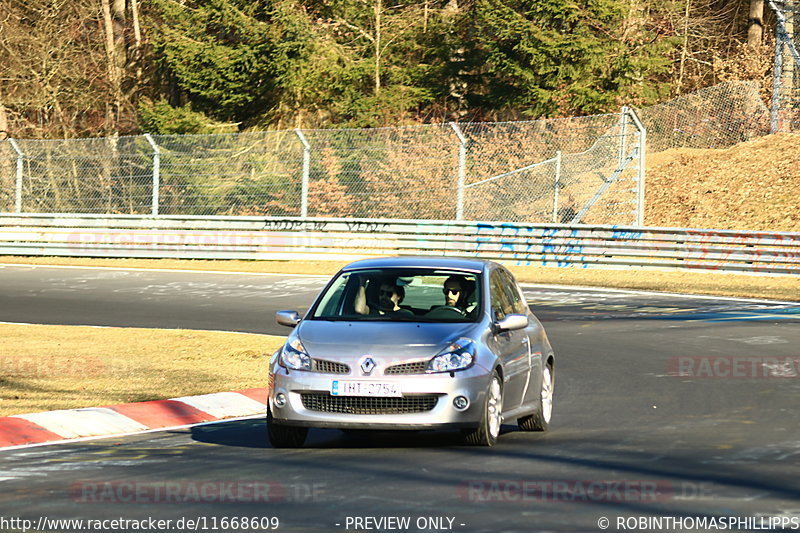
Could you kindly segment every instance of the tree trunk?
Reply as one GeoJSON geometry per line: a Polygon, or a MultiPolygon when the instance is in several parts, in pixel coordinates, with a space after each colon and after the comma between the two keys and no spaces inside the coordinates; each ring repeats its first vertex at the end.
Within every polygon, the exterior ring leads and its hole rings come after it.
{"type": "Polygon", "coordinates": [[[0,211],[12,212],[15,202],[14,195],[15,178],[13,161],[15,155],[9,143],[4,141],[9,136],[8,131],[7,115],[4,106],[0,103],[0,188],[4,191],[9,191],[6,202],[2,200],[4,195],[0,194],[0,211]]]}
{"type": "Polygon", "coordinates": [[[112,136],[118,134],[118,122],[120,114],[121,104],[121,78],[118,54],[115,39],[114,25],[109,0],[101,0],[103,12],[107,61],[109,81],[112,88],[113,99],[109,106],[107,130],[112,136]]]}
{"type": "Polygon", "coordinates": [[[376,96],[379,94],[381,87],[380,73],[381,53],[381,28],[382,0],[376,0],[374,8],[375,24],[375,36],[374,40],[375,50],[375,74],[374,72],[375,83],[374,92],[376,96]]]}
{"type": "Polygon", "coordinates": [[[126,30],[127,26],[126,17],[126,0],[114,0],[111,5],[112,13],[111,11],[113,26],[114,43],[116,54],[116,65],[120,72],[124,72],[127,62],[128,53],[126,39],[126,30]]]}
{"type": "Polygon", "coordinates": [[[763,38],[763,26],[764,0],[750,0],[750,5],[748,27],[748,36],[747,45],[754,47],[760,45],[763,38]]]}
{"type": "Polygon", "coordinates": [[[6,111],[4,106],[0,103],[0,141],[4,140],[7,136],[11,136],[8,133],[8,124],[6,111]]]}
{"type": "Polygon", "coordinates": [[[142,65],[141,61],[142,51],[142,37],[139,19],[139,15],[138,0],[131,0],[130,6],[131,10],[134,36],[134,48],[132,56],[132,61],[135,73],[135,83],[134,92],[137,90],[141,83],[142,77],[142,65]]]}
{"type": "Polygon", "coordinates": [[[684,17],[683,40],[680,57],[679,68],[679,74],[676,85],[677,85],[677,95],[681,95],[683,92],[683,83],[686,64],[689,52],[689,19],[691,12],[691,0],[687,0],[685,8],[684,17]]]}

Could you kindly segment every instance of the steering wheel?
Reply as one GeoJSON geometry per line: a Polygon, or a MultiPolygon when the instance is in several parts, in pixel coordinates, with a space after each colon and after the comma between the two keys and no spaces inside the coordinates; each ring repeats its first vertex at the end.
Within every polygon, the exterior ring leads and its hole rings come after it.
{"type": "Polygon", "coordinates": [[[458,307],[444,305],[442,306],[435,307],[428,312],[425,316],[436,316],[443,315],[446,317],[453,313],[457,313],[460,318],[466,316],[463,310],[458,307]]]}

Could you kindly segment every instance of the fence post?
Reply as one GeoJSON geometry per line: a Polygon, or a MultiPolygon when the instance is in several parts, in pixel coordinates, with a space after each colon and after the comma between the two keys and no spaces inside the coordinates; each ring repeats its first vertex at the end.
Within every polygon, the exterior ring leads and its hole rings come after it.
{"type": "Polygon", "coordinates": [[[780,100],[781,86],[782,64],[783,59],[782,52],[783,43],[782,42],[782,33],[780,30],[780,25],[776,23],[776,32],[773,80],[773,89],[771,107],[771,116],[770,133],[775,135],[780,129],[780,100]]]}
{"type": "Polygon", "coordinates": [[[303,145],[303,165],[302,174],[301,197],[301,217],[305,219],[308,215],[308,193],[310,174],[310,151],[311,147],[303,133],[298,127],[295,132],[303,145]]]}
{"type": "Polygon", "coordinates": [[[792,132],[796,119],[795,110],[796,98],[796,89],[795,82],[798,70],[800,70],[800,59],[795,42],[795,6],[793,0],[785,0],[783,2],[785,9],[783,20],[783,29],[785,33],[785,37],[783,51],[786,58],[783,63],[783,88],[784,104],[786,107],[786,132],[792,132]]]}
{"type": "Polygon", "coordinates": [[[160,149],[150,134],[144,134],[145,139],[149,142],[153,150],[153,169],[152,202],[151,214],[156,217],[159,213],[159,204],[160,200],[159,196],[160,186],[160,149]]]}
{"type": "Polygon", "coordinates": [[[637,129],[639,134],[637,150],[638,154],[637,185],[637,204],[636,225],[640,227],[644,226],[645,191],[646,157],[646,129],[635,111],[631,108],[627,108],[627,112],[637,129]]]}
{"type": "Polygon", "coordinates": [[[465,171],[466,159],[467,140],[457,123],[453,122],[449,123],[459,140],[458,178],[457,183],[457,195],[456,220],[463,220],[464,214],[465,171]]]}
{"type": "Polygon", "coordinates": [[[558,223],[558,207],[560,187],[561,168],[562,158],[562,152],[557,150],[556,155],[556,167],[555,171],[554,192],[553,215],[553,222],[554,224],[558,223]]]}
{"type": "Polygon", "coordinates": [[[623,106],[620,115],[620,144],[618,160],[619,161],[618,168],[622,167],[627,156],[626,148],[627,148],[626,136],[627,134],[628,106],[623,106]]]}
{"type": "Polygon", "coordinates": [[[22,194],[23,190],[22,185],[24,161],[24,154],[15,139],[8,137],[8,140],[15,151],[17,155],[15,187],[15,213],[22,213],[22,194]]]}
{"type": "Polygon", "coordinates": [[[790,112],[794,97],[794,79],[796,70],[800,68],[800,51],[793,41],[795,8],[793,0],[777,3],[773,0],[769,0],[770,7],[776,15],[776,43],[774,63],[771,123],[771,133],[776,133],[785,130],[787,119],[790,132],[793,120],[790,112]],[[788,5],[788,14],[783,12],[778,4],[788,5]],[[789,109],[781,109],[785,104],[789,109]]]}

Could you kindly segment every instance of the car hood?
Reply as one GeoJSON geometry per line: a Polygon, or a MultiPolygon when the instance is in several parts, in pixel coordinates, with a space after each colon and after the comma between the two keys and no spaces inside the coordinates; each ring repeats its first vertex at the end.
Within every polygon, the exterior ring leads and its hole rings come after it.
{"type": "Polygon", "coordinates": [[[373,322],[332,322],[316,320],[305,320],[299,325],[296,333],[311,357],[334,358],[346,358],[359,357],[364,355],[413,358],[414,357],[432,357],[453,341],[463,336],[467,336],[477,324],[451,323],[373,322]]]}

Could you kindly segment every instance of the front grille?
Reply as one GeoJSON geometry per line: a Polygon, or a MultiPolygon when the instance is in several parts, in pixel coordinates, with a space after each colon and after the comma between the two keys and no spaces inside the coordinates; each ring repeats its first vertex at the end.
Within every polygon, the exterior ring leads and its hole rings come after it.
{"type": "Polygon", "coordinates": [[[394,375],[401,374],[424,374],[427,367],[428,361],[422,360],[424,361],[418,361],[393,365],[385,369],[384,374],[394,375]]]}
{"type": "Polygon", "coordinates": [[[312,361],[312,372],[335,374],[349,374],[350,370],[349,366],[345,364],[337,362],[313,358],[312,361]]]}
{"type": "Polygon", "coordinates": [[[333,413],[356,414],[404,414],[430,411],[435,407],[438,400],[438,395],[420,395],[401,397],[364,397],[332,396],[326,393],[301,393],[301,398],[304,408],[314,411],[333,413]]]}

